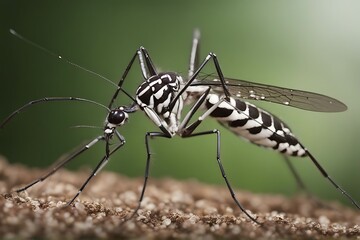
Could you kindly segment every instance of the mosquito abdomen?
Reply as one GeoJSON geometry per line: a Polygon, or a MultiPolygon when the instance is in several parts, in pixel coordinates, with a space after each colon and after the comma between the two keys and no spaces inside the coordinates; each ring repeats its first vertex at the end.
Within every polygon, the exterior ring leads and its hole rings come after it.
{"type": "MultiPolygon", "coordinates": [[[[238,99],[230,98],[229,102],[225,101],[220,104],[210,115],[235,134],[244,138],[257,145],[273,149],[287,155],[294,156],[303,157],[307,155],[305,148],[301,145],[297,139],[292,133],[289,127],[285,123],[275,116],[249,103],[238,99]]],[[[220,100],[220,96],[216,94],[209,94],[205,104],[207,109],[208,109],[220,100]]]]}

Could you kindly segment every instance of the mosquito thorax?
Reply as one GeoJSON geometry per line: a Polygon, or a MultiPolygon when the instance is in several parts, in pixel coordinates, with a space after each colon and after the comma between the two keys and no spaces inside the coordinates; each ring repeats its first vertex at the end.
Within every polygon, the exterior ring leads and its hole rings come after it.
{"type": "Polygon", "coordinates": [[[163,72],[156,75],[152,76],[144,82],[140,84],[136,92],[136,99],[137,103],[141,108],[148,107],[154,109],[157,113],[162,114],[166,111],[171,99],[173,99],[180,88],[181,84],[183,84],[183,80],[181,76],[174,72],[163,72]]]}

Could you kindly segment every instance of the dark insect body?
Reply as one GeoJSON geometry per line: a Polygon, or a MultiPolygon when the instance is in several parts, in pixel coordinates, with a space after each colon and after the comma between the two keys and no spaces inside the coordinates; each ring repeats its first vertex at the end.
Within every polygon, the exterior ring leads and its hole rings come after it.
{"type": "Polygon", "coordinates": [[[150,139],[158,137],[171,138],[177,135],[183,138],[208,135],[215,135],[217,143],[217,163],[231,195],[237,205],[252,221],[259,223],[238,201],[227,177],[220,158],[220,132],[216,129],[205,131],[195,132],[198,126],[209,116],[216,119],[219,123],[235,134],[244,138],[257,145],[273,149],[281,153],[300,187],[305,188],[302,181],[289,160],[286,156],[309,157],[314,164],[322,174],[326,178],[360,210],[360,205],[334,181],[315,158],[300,142],[293,134],[288,126],[277,117],[243,100],[248,99],[272,102],[307,110],[325,112],[338,112],[346,110],[346,106],[338,100],[320,94],[249,82],[242,80],[236,80],[224,77],[215,54],[209,53],[203,61],[199,62],[199,49],[200,33],[196,30],[193,38],[188,77],[186,81],[178,74],[174,72],[157,72],[155,67],[146,49],[141,46],[133,55],[118,84],[115,84],[103,76],[56,55],[43,47],[23,37],[11,29],[11,33],[22,40],[90,73],[98,76],[116,86],[116,90],[107,107],[92,100],[75,97],[54,97],[38,99],[30,102],[15,111],[0,124],[2,129],[13,117],[31,105],[46,102],[69,101],[76,101],[94,104],[105,109],[108,113],[104,123],[103,133],[59,163],[52,171],[17,191],[18,192],[24,191],[35,184],[44,180],[73,159],[100,141],[105,141],[105,154],[78,192],[67,204],[71,205],[88,183],[106,164],[111,156],[125,144],[125,139],[116,129],[126,123],[130,114],[140,109],[161,129],[157,132],[146,132],[145,143],[147,154],[144,182],[137,207],[130,218],[134,216],[140,207],[145,191],[149,174],[151,155],[149,147],[150,139]],[[137,89],[134,98],[122,88],[124,82],[136,58],[139,60],[143,81],[137,89]],[[128,96],[134,103],[129,106],[113,107],[115,101],[120,92],[128,96]],[[217,74],[201,76],[201,70],[212,60],[217,74]],[[191,123],[191,119],[200,108],[205,108],[204,112],[191,123]],[[191,104],[190,110],[182,117],[183,108],[184,104],[191,104]],[[118,143],[111,147],[110,141],[114,138],[118,143]]]}

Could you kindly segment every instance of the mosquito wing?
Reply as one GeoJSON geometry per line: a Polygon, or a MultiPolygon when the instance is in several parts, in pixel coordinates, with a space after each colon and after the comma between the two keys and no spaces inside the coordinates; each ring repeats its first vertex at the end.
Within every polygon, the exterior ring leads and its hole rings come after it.
{"type": "MultiPolygon", "coordinates": [[[[321,112],[341,112],[347,109],[346,105],[338,100],[321,94],[305,91],[286,88],[251,82],[244,80],[225,78],[227,88],[232,95],[232,97],[253,100],[257,100],[271,102],[306,110],[321,112]]],[[[202,85],[211,86],[213,91],[222,95],[223,91],[222,85],[218,77],[214,75],[207,75],[199,78],[199,80],[193,82],[191,85],[196,86],[202,85]]]]}

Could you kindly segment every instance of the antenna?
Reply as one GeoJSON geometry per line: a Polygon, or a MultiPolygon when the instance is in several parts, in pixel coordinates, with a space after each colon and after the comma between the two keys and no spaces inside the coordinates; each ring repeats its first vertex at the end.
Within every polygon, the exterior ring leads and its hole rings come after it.
{"type": "Polygon", "coordinates": [[[82,70],[88,73],[96,76],[104,80],[112,85],[117,89],[119,89],[131,99],[135,102],[135,99],[123,89],[121,88],[116,84],[108,78],[100,74],[82,66],[76,63],[75,63],[68,59],[60,55],[55,53],[44,47],[34,42],[23,36],[14,30],[15,29],[10,28],[9,31],[12,35],[25,42],[28,44],[33,46],[50,55],[60,60],[64,61],[64,62],[82,70]]]}

